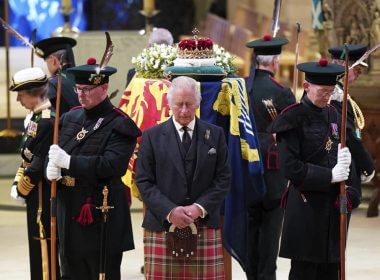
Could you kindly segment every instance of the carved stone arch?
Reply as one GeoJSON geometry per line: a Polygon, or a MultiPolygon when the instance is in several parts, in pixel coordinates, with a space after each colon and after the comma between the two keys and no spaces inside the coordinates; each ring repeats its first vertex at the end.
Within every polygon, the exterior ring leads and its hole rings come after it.
{"type": "Polygon", "coordinates": [[[354,40],[349,43],[358,43],[369,44],[369,34],[372,20],[372,16],[370,13],[369,5],[368,1],[346,0],[338,0],[334,2],[335,12],[335,17],[334,21],[338,44],[343,44],[352,38],[354,40]],[[356,33],[355,28],[361,30],[356,33]],[[357,38],[353,37],[357,36],[357,38]]]}

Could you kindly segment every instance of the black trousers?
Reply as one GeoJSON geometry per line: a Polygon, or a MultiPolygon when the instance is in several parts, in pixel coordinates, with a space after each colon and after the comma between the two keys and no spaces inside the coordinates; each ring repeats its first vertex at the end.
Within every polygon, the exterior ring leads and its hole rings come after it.
{"type": "MultiPolygon", "coordinates": [[[[67,258],[68,266],[71,276],[71,280],[99,280],[99,254],[90,254],[86,256],[70,256],[67,258]]],[[[106,280],[120,280],[121,276],[120,268],[122,259],[122,252],[115,254],[107,257],[106,262],[106,280]]]]}
{"type": "Polygon", "coordinates": [[[249,263],[246,270],[247,280],[276,280],[276,271],[277,267],[276,263],[279,249],[279,240],[281,232],[284,211],[282,208],[278,207],[268,210],[263,208],[261,204],[260,204],[255,207],[250,209],[249,216],[248,254],[249,263]]]}
{"type": "Polygon", "coordinates": [[[289,275],[289,280],[339,280],[339,263],[316,263],[300,261],[295,260],[291,260],[291,267],[289,275]]]}

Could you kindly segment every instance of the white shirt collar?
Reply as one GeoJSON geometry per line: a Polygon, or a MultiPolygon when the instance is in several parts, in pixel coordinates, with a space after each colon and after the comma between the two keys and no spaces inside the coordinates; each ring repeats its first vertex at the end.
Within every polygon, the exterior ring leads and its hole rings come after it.
{"type": "MultiPolygon", "coordinates": [[[[194,119],[187,125],[188,129],[188,131],[190,134],[191,137],[193,132],[194,131],[196,118],[194,116],[194,119]]],[[[173,115],[172,119],[176,129],[180,134],[181,136],[183,132],[182,128],[184,126],[180,124],[175,120],[174,116],[173,115]]]]}

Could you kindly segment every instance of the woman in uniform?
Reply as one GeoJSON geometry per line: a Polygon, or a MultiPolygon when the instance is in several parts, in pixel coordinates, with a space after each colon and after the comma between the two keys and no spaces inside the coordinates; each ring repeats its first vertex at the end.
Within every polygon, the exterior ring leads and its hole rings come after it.
{"type": "MultiPolygon", "coordinates": [[[[46,280],[50,279],[50,243],[48,239],[50,238],[50,185],[44,178],[44,173],[45,159],[53,139],[54,113],[51,108],[51,104],[47,96],[48,87],[46,74],[39,68],[26,68],[16,73],[12,78],[12,84],[9,90],[17,92],[17,100],[22,106],[31,111],[31,118],[26,122],[20,150],[21,152],[22,162],[18,170],[11,188],[11,197],[21,203],[25,203],[26,205],[30,268],[30,280],[46,280]]],[[[59,270],[57,267],[56,271],[58,275],[59,270]]]]}

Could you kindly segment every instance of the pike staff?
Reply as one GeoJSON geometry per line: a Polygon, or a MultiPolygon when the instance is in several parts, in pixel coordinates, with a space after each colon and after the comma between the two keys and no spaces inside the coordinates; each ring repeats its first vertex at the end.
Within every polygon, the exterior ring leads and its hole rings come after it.
{"type": "Polygon", "coordinates": [[[295,60],[293,76],[293,93],[296,97],[296,93],[298,81],[298,68],[297,68],[299,53],[299,36],[301,29],[301,25],[298,21],[296,24],[296,39],[295,56],[295,60]]]}
{"type": "Polygon", "coordinates": [[[271,27],[272,37],[276,37],[278,30],[279,32],[280,27],[279,20],[281,8],[281,0],[274,0],[274,6],[272,19],[272,23],[271,27]]]}
{"type": "MultiPolygon", "coordinates": [[[[56,212],[57,206],[56,202],[57,190],[57,180],[52,180],[51,183],[51,229],[50,227],[51,233],[51,269],[52,271],[51,276],[51,280],[56,280],[56,265],[57,261],[56,256],[56,232],[57,230],[56,225],[57,219],[56,212]]],[[[59,123],[60,113],[60,105],[62,89],[62,61],[63,57],[61,55],[60,62],[60,66],[57,73],[58,82],[57,85],[56,110],[55,117],[53,139],[53,144],[58,145],[59,123]]]]}
{"type": "MultiPolygon", "coordinates": [[[[345,280],[345,249],[346,245],[347,223],[347,208],[346,187],[345,180],[340,183],[340,280],[345,280]]],[[[347,113],[347,104],[348,88],[349,56],[349,49],[346,43],[344,48],[345,54],[345,68],[344,85],[344,89],[342,105],[341,135],[341,148],[346,147],[346,135],[347,113]]]]}

